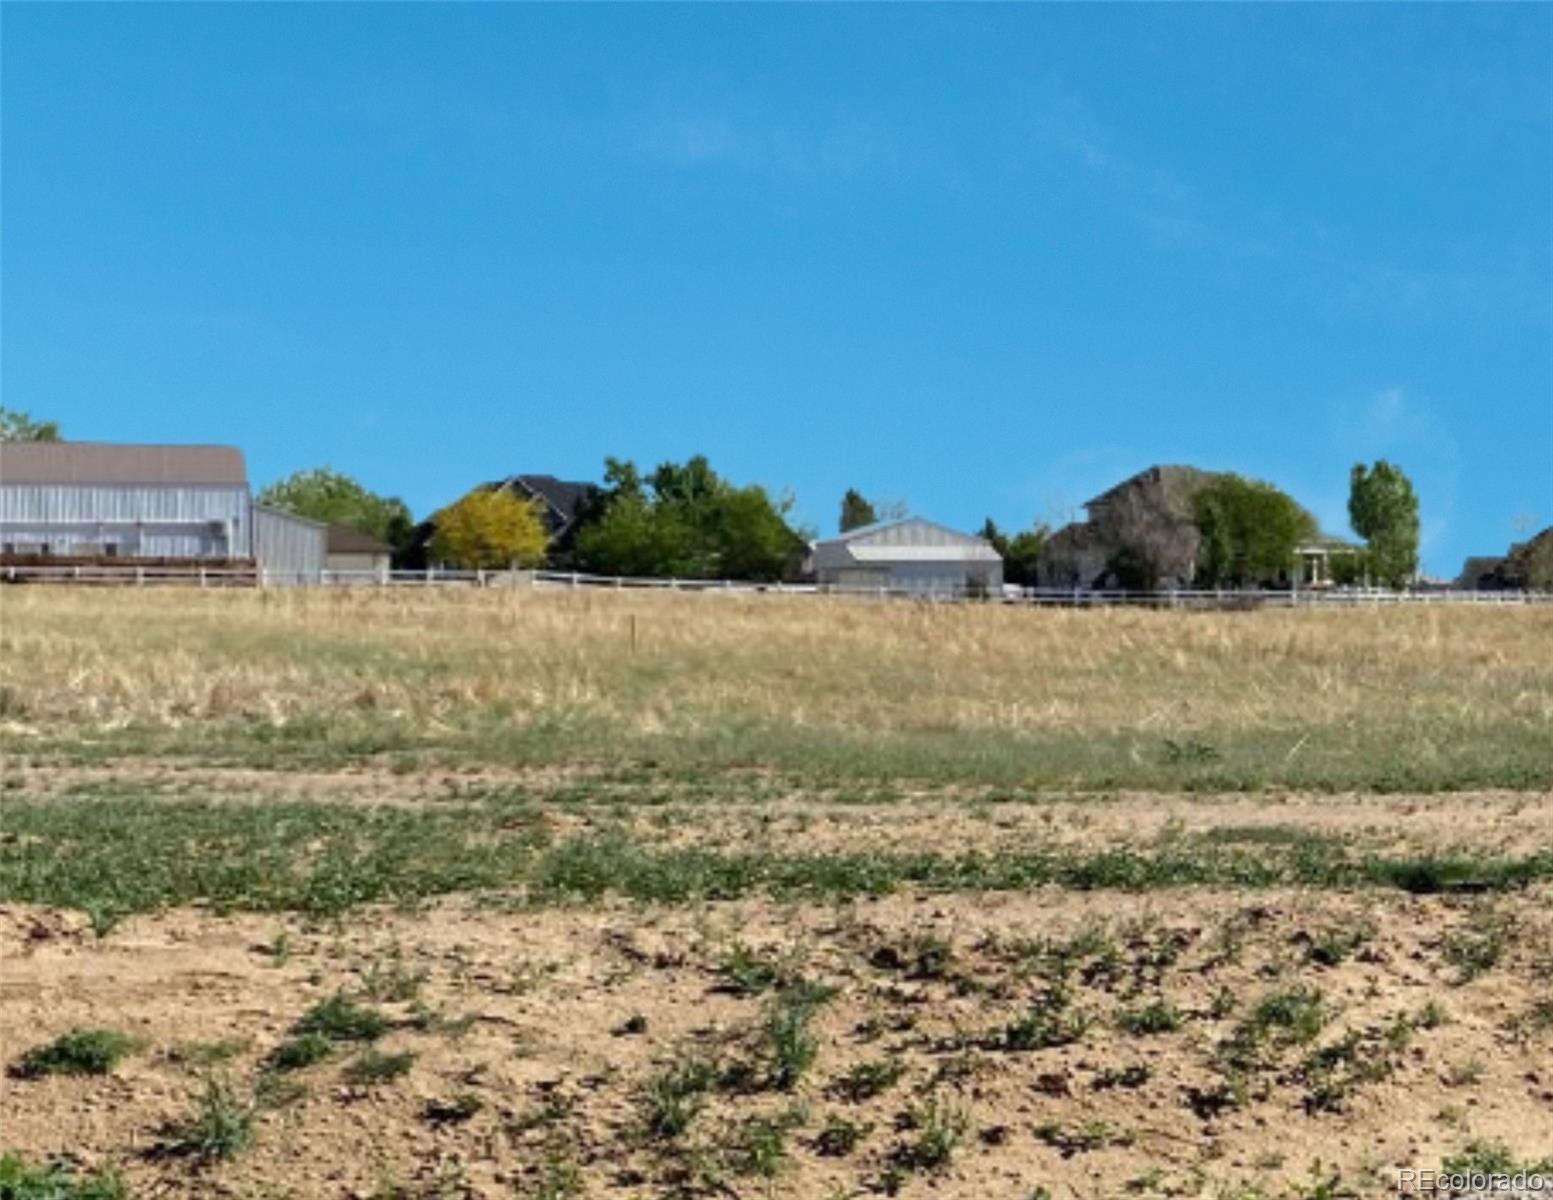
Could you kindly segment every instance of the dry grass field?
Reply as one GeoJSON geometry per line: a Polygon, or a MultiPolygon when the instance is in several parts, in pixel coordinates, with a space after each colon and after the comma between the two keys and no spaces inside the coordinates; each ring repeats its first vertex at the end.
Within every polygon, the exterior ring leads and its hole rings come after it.
{"type": "Polygon", "coordinates": [[[609,593],[125,592],[14,588],[0,601],[0,1196],[7,1200],[743,1196],[1182,1197],[1307,1200],[1393,1195],[1405,1168],[1547,1166],[1553,1158],[1553,611],[1532,608],[1207,613],[940,607],[775,597],[609,593]]]}

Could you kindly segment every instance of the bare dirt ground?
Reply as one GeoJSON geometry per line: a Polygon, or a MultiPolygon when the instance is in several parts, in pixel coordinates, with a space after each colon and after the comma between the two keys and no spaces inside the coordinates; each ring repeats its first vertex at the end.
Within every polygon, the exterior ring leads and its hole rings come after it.
{"type": "Polygon", "coordinates": [[[426,770],[404,775],[374,767],[347,771],[275,771],[160,762],[98,766],[13,766],[7,770],[8,785],[21,794],[38,797],[89,797],[104,789],[245,803],[330,802],[418,807],[454,803],[493,794],[531,795],[542,803],[554,789],[588,788],[586,803],[545,805],[543,819],[555,829],[594,825],[605,812],[611,822],[667,845],[740,844],[763,839],[820,853],[880,850],[994,851],[1024,846],[1032,836],[1073,846],[1133,845],[1166,837],[1208,835],[1248,841],[1285,831],[1347,840],[1372,850],[1526,852],[1553,844],[1553,792],[1505,790],[1384,794],[1287,791],[1176,794],[1152,792],[1018,794],[986,787],[891,789],[887,795],[843,798],[758,772],[746,773],[771,783],[752,798],[737,791],[715,795],[715,801],[678,799],[640,803],[641,782],[582,768],[426,770]]]}
{"type": "Polygon", "coordinates": [[[1402,1169],[1539,1164],[1553,1152],[1553,610],[1216,613],[1045,611],[644,594],[90,591],[28,588],[7,593],[0,666],[0,1200],[17,1169],[32,1180],[17,1200],[425,1200],[710,1196],[1314,1200],[1393,1195],[1402,1169]],[[51,1161],[77,1164],[75,1183],[37,1182],[51,1161]],[[123,1188],[82,1181],[95,1170],[118,1171],[123,1188]]]}
{"type": "MultiPolygon", "coordinates": [[[[1544,888],[1494,900],[1323,892],[1088,894],[1049,889],[1022,895],[895,896],[835,906],[744,901],[666,910],[640,906],[505,912],[457,897],[419,913],[360,911],[333,923],[185,910],[131,918],[100,940],[76,917],[14,906],[0,912],[0,1016],[5,1059],[76,1026],[109,1026],[134,1035],[138,1048],[109,1075],[0,1081],[5,1146],[32,1156],[117,1165],[137,1195],[279,1197],[660,1195],[1239,1196],[1390,1195],[1400,1168],[1433,1166],[1473,1144],[1500,1143],[1526,1157],[1553,1149],[1553,1015],[1539,1019],[1553,973],[1553,894],[1544,888]],[[279,1074],[264,1063],[313,1004],[345,992],[391,1018],[378,1050],[414,1055],[400,1077],[355,1084],[346,1075],[360,1048],[340,1045],[318,1064],[279,1074]],[[240,1105],[258,1097],[252,1148],[213,1164],[166,1152],[211,1075],[231,1081],[240,1105]],[[1318,996],[1316,1027],[1301,1041],[1272,1022],[1238,1100],[1225,1097],[1224,1051],[1268,997],[1318,996]],[[813,1059],[787,1084],[773,1082],[772,1014],[795,979],[833,989],[808,1010],[813,1059]],[[654,1084],[685,1063],[707,1063],[717,1077],[689,1096],[686,1126],[666,1134],[654,1084]],[[1038,1005],[1083,1021],[1057,1036],[1010,1033],[1038,1005]],[[1318,1051],[1346,1044],[1335,1061],[1336,1094],[1324,1098],[1318,1051]],[[1487,937],[1492,951],[1468,979],[1461,948],[1487,937]],[[1154,1004],[1175,1014],[1166,1029],[1128,1019],[1154,1004]],[[1332,1176],[1350,1191],[1311,1191],[1332,1176]]],[[[1128,797],[1087,810],[1097,825],[1183,818],[1202,802],[1128,797]]],[[[1548,798],[1484,798],[1502,820],[1547,820],[1548,798]]],[[[1395,799],[1433,825],[1450,825],[1434,799],[1395,799]]],[[[915,822],[890,808],[842,840],[871,839],[877,822],[915,822]]],[[[1313,817],[1347,811],[1328,797],[1291,811],[1313,817]]],[[[1215,821],[1255,818],[1225,800],[1215,821]]]]}

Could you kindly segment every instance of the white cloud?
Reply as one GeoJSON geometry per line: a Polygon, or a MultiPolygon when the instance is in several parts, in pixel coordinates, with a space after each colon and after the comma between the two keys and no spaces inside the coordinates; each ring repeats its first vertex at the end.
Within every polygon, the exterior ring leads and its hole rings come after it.
{"type": "Polygon", "coordinates": [[[851,116],[841,116],[827,123],[807,126],[735,119],[728,115],[682,113],[647,117],[638,126],[633,148],[641,158],[675,169],[729,168],[772,179],[805,179],[829,176],[858,176],[867,173],[893,174],[905,167],[907,158],[891,133],[869,121],[851,116]]]}

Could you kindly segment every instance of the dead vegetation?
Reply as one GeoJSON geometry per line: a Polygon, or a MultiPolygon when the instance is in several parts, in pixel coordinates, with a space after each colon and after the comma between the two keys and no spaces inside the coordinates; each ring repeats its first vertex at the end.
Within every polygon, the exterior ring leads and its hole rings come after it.
{"type": "Polygon", "coordinates": [[[1392,1195],[1402,1168],[1544,1166],[1553,1104],[1553,630],[1540,610],[1199,614],[951,609],[762,598],[505,594],[73,594],[0,596],[0,962],[0,1195],[26,1200],[720,1196],[1198,1197],[1204,1200],[1311,1200],[1392,1195]]]}
{"type": "Polygon", "coordinates": [[[15,755],[78,759],[177,756],[300,768],[389,760],[401,768],[634,763],[806,770],[831,777],[1040,784],[1051,787],[1256,788],[1269,785],[1400,790],[1553,784],[1553,613],[1536,607],[1212,614],[1118,610],[1079,611],[873,603],[803,597],[528,592],[82,592],[14,590],[0,597],[0,747],[15,755]]]}

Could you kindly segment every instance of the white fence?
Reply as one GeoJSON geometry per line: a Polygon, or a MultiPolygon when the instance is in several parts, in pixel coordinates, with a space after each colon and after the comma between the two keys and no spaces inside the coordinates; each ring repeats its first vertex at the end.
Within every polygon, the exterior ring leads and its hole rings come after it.
{"type": "Polygon", "coordinates": [[[437,588],[639,589],[736,595],[830,595],[869,599],[951,603],[998,603],[1014,605],[1072,607],[1135,605],[1160,608],[1375,607],[1386,605],[1524,605],[1553,603],[1553,593],[1510,591],[1342,589],[1123,591],[1119,590],[1002,588],[986,594],[827,585],[688,579],[601,576],[574,572],[453,570],[280,572],[249,568],[124,564],[109,565],[7,566],[0,569],[0,583],[94,586],[293,587],[437,588]]]}

